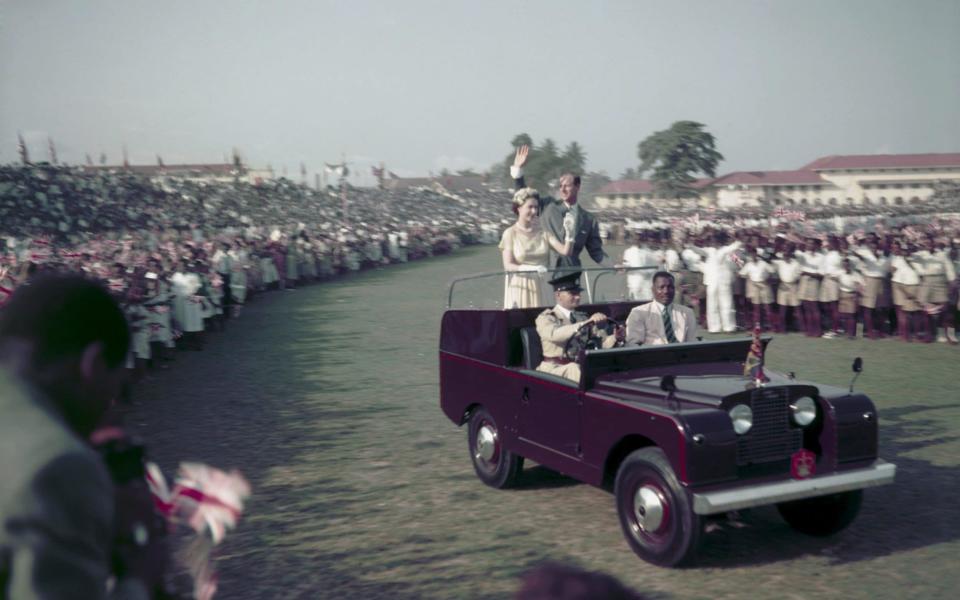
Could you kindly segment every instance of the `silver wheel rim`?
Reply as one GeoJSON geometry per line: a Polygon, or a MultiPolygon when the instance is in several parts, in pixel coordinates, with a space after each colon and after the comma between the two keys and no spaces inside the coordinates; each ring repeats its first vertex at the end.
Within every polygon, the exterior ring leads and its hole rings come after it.
{"type": "Polygon", "coordinates": [[[486,462],[490,462],[496,454],[497,438],[497,433],[495,429],[488,424],[484,424],[479,429],[477,433],[475,448],[475,457],[479,460],[486,462]]]}
{"type": "Polygon", "coordinates": [[[657,488],[649,485],[644,485],[637,490],[634,496],[634,514],[637,524],[642,531],[650,533],[655,532],[660,528],[663,523],[664,517],[664,508],[665,502],[661,494],[657,488]]]}

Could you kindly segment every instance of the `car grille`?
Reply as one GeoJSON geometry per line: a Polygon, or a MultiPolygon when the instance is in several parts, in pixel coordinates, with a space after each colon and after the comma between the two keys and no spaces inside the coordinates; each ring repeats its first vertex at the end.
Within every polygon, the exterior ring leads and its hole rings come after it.
{"type": "Polygon", "coordinates": [[[789,388],[783,387],[768,388],[763,388],[752,391],[750,398],[753,415],[753,426],[747,434],[739,437],[737,447],[737,464],[744,465],[776,461],[787,458],[802,447],[802,430],[791,427],[789,412],[789,388]]]}

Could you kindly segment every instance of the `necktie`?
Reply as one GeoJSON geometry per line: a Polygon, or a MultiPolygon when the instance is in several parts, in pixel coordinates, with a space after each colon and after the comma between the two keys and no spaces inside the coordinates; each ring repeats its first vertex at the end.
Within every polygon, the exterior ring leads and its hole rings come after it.
{"type": "Polygon", "coordinates": [[[669,343],[677,343],[678,341],[673,330],[670,314],[670,305],[666,305],[662,313],[663,323],[665,334],[665,336],[669,343]]]}
{"type": "Polygon", "coordinates": [[[571,311],[570,315],[570,319],[571,323],[575,323],[578,322],[578,319],[575,313],[571,311]]]}

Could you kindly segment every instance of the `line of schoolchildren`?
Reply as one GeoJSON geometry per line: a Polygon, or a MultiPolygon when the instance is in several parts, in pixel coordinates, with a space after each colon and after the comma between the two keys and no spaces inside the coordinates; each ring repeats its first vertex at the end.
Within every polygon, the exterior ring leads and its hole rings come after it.
{"type": "MultiPolygon", "coordinates": [[[[624,255],[624,265],[663,268],[674,272],[683,295],[681,301],[693,307],[709,332],[734,331],[760,323],[764,328],[778,332],[799,331],[808,336],[828,338],[859,335],[873,339],[894,335],[905,341],[957,343],[954,319],[959,308],[957,275],[960,270],[960,237],[944,231],[930,232],[910,230],[903,232],[859,233],[848,236],[826,235],[802,236],[782,231],[750,229],[732,233],[708,230],[673,239],[667,230],[642,232],[624,255]]],[[[643,273],[628,273],[629,296],[643,301],[643,273]]]]}

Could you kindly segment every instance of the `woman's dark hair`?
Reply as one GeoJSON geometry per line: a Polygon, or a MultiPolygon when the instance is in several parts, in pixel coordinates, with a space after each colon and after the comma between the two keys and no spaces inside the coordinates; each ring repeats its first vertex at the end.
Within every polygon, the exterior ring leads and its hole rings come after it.
{"type": "Polygon", "coordinates": [[[105,363],[112,368],[120,365],[125,358],[129,347],[129,330],[123,313],[108,291],[101,284],[77,275],[41,275],[26,285],[18,288],[0,313],[0,339],[19,338],[33,342],[35,346],[34,366],[43,366],[68,356],[79,356],[89,344],[99,341],[103,343],[105,363]]]}

